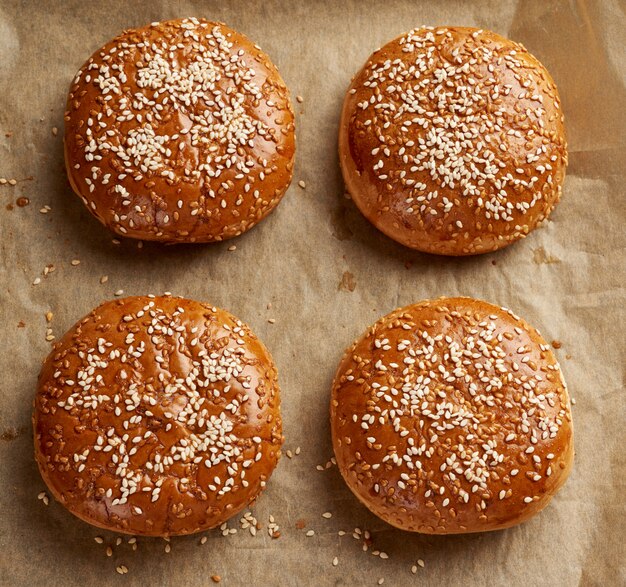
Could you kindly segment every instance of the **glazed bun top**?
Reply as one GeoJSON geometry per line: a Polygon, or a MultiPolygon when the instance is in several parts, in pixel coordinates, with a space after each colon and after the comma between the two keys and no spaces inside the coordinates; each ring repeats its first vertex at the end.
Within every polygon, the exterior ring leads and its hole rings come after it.
{"type": "Polygon", "coordinates": [[[376,322],[346,353],[337,372],[332,391],[331,420],[334,448],[339,468],[351,489],[368,508],[391,524],[402,529],[435,534],[475,532],[504,528],[524,521],[543,508],[565,480],[571,468],[573,456],[572,422],[568,395],[557,360],[537,331],[512,313],[482,301],[465,298],[441,298],[398,309],[376,322]]]}
{"type": "Polygon", "coordinates": [[[176,242],[201,242],[218,241],[239,235],[257,223],[275,207],[291,181],[295,147],[294,119],[288,91],[271,59],[243,35],[222,24],[193,18],[155,23],[142,28],[127,30],[100,49],[81,67],[71,87],[65,115],[66,166],[73,187],[96,217],[120,235],[149,240],[176,242]]]}
{"type": "Polygon", "coordinates": [[[217,526],[249,504],[260,493],[277,462],[282,441],[277,374],[270,354],[247,326],[227,312],[195,301],[172,297],[132,297],[104,303],[80,321],[55,345],[40,373],[34,413],[35,450],[41,473],[53,494],[75,515],[94,525],[124,533],[160,536],[186,534],[217,526]]]}
{"type": "Polygon", "coordinates": [[[488,31],[458,27],[420,28],[392,41],[374,53],[353,80],[345,99],[340,132],[340,157],[347,188],[358,207],[371,222],[390,237],[407,246],[427,252],[448,255],[467,255],[497,250],[523,237],[548,215],[560,197],[567,159],[562,112],[557,88],[545,67],[521,45],[488,31]]]}

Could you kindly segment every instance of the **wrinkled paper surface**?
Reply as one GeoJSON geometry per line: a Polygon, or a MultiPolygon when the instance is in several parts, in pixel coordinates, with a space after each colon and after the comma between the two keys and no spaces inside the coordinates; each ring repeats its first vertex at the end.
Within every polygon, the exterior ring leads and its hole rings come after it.
{"type": "Polygon", "coordinates": [[[383,2],[173,1],[143,2],[0,0],[0,177],[17,180],[17,186],[0,185],[0,323],[2,329],[0,419],[0,585],[211,585],[211,575],[219,575],[225,586],[374,585],[383,577],[386,585],[625,585],[624,333],[626,102],[625,6],[617,0],[452,2],[387,0],[383,2]],[[74,322],[119,289],[129,295],[169,291],[222,306],[249,323],[270,349],[279,367],[286,441],[283,452],[301,447],[299,456],[283,457],[267,489],[252,510],[264,528],[254,538],[246,529],[225,537],[213,530],[203,546],[199,536],[172,539],[169,555],[162,539],[139,539],[136,552],[125,542],[115,547],[115,536],[79,521],[54,502],[47,507],[36,496],[45,489],[32,455],[31,404],[40,363],[50,350],[46,328],[59,338],[74,322]],[[482,535],[432,537],[400,532],[373,517],[350,493],[335,467],[317,471],[332,455],[328,418],[329,387],[342,352],[372,321],[401,305],[441,295],[469,295],[509,307],[563,345],[556,351],[574,399],[576,461],[570,480],[543,513],[520,527],[482,535]],[[294,183],[275,212],[252,231],[226,244],[196,246],[165,246],[124,241],[118,246],[71,191],[64,172],[62,141],[65,96],[75,72],[95,49],[125,28],[186,15],[223,21],[249,36],[271,55],[291,90],[297,115],[298,152],[294,183]],[[449,260],[410,251],[379,234],[344,196],[336,149],[340,106],[349,81],[374,49],[407,30],[421,24],[474,26],[491,29],[522,43],[546,65],[560,88],[569,140],[570,163],[562,200],[548,223],[523,240],[497,254],[449,260]],[[370,530],[373,542],[367,554],[351,535],[355,527],[370,530]],[[281,537],[273,541],[266,533],[270,513],[280,527],[281,537]],[[371,554],[374,549],[388,553],[386,561],[371,554]],[[130,569],[123,577],[115,573],[120,564],[130,569]],[[31,200],[26,207],[17,206],[18,197],[31,200]],[[104,548],[112,543],[114,554],[108,559],[104,548]],[[419,558],[426,563],[411,574],[419,558]]]}

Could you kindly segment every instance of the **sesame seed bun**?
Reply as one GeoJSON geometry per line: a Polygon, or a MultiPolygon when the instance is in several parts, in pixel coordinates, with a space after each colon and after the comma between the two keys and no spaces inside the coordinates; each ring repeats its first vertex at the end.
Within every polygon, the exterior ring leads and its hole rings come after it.
{"type": "Polygon", "coordinates": [[[295,150],[294,116],[287,88],[271,59],[246,37],[221,24],[193,18],[154,23],[139,29],[127,30],[94,53],[77,74],[71,86],[65,114],[65,160],[70,183],[92,213],[111,230],[126,237],[165,242],[215,242],[238,236],[258,223],[276,207],[291,182],[295,150]]]}
{"type": "Polygon", "coordinates": [[[35,455],[42,476],[55,498],[76,516],[96,526],[122,533],[157,536],[189,534],[218,526],[252,502],[263,489],[279,458],[282,441],[277,372],[270,354],[247,326],[226,311],[180,297],[131,297],[104,303],[73,326],[57,344],[44,362],[39,378],[33,417],[35,455]]]}
{"type": "Polygon", "coordinates": [[[339,156],[347,190],[364,216],[386,235],[404,245],[425,252],[446,255],[470,255],[498,250],[525,236],[547,217],[559,199],[568,159],[560,100],[555,83],[541,63],[521,45],[488,31],[457,27],[415,29],[377,50],[353,79],[345,98],[339,132],[339,156]]]}
{"type": "Polygon", "coordinates": [[[374,324],[346,352],[334,379],[330,409],[332,437],[337,463],[348,486],[365,506],[388,523],[400,529],[430,534],[466,533],[502,529],[524,522],[545,507],[565,481],[572,466],[574,450],[570,404],[567,390],[557,360],[537,331],[508,310],[471,298],[440,298],[397,309],[374,324]]]}

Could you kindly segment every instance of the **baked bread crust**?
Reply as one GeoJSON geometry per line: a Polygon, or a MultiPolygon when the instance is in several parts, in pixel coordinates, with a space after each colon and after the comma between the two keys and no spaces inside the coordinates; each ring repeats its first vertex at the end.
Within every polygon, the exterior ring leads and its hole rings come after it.
{"type": "Polygon", "coordinates": [[[247,38],[222,24],[194,18],[154,23],[139,29],[127,30],[94,53],[77,74],[70,89],[65,116],[65,160],[70,183],[92,213],[106,226],[125,237],[166,242],[208,242],[225,240],[247,231],[271,212],[287,190],[292,177],[295,149],[294,116],[287,88],[271,59],[247,38]]]}
{"type": "Polygon", "coordinates": [[[565,481],[573,464],[573,433],[569,397],[557,360],[538,332],[509,311],[472,298],[440,298],[397,309],[374,324],[346,352],[334,379],[330,410],[332,437],[337,464],[348,486],[364,505],[385,521],[401,529],[430,534],[466,533],[502,529],[525,521],[545,507],[565,481]]]}
{"type": "Polygon", "coordinates": [[[266,348],[242,322],[224,310],[184,298],[140,296],[105,302],[71,328],[56,345],[43,364],[34,403],[33,423],[36,459],[42,476],[55,498],[76,516],[96,526],[123,533],[156,536],[189,534],[218,526],[252,502],[263,489],[279,458],[282,441],[279,391],[276,368],[266,348]]]}
{"type": "Polygon", "coordinates": [[[374,53],[352,81],[344,101],[339,134],[339,157],[347,190],[364,216],[386,235],[404,245],[425,252],[446,255],[469,255],[495,251],[525,236],[546,218],[559,200],[567,162],[567,150],[560,101],[556,85],[543,65],[520,44],[488,31],[459,27],[417,28],[392,41],[374,53]]]}

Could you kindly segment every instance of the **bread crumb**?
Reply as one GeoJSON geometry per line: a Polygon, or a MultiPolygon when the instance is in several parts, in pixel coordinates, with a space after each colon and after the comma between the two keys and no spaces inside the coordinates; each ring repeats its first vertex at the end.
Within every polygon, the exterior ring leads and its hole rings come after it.
{"type": "Polygon", "coordinates": [[[562,342],[557,340],[553,340],[551,344],[552,344],[553,348],[558,349],[560,349],[562,346],[562,342]]]}

